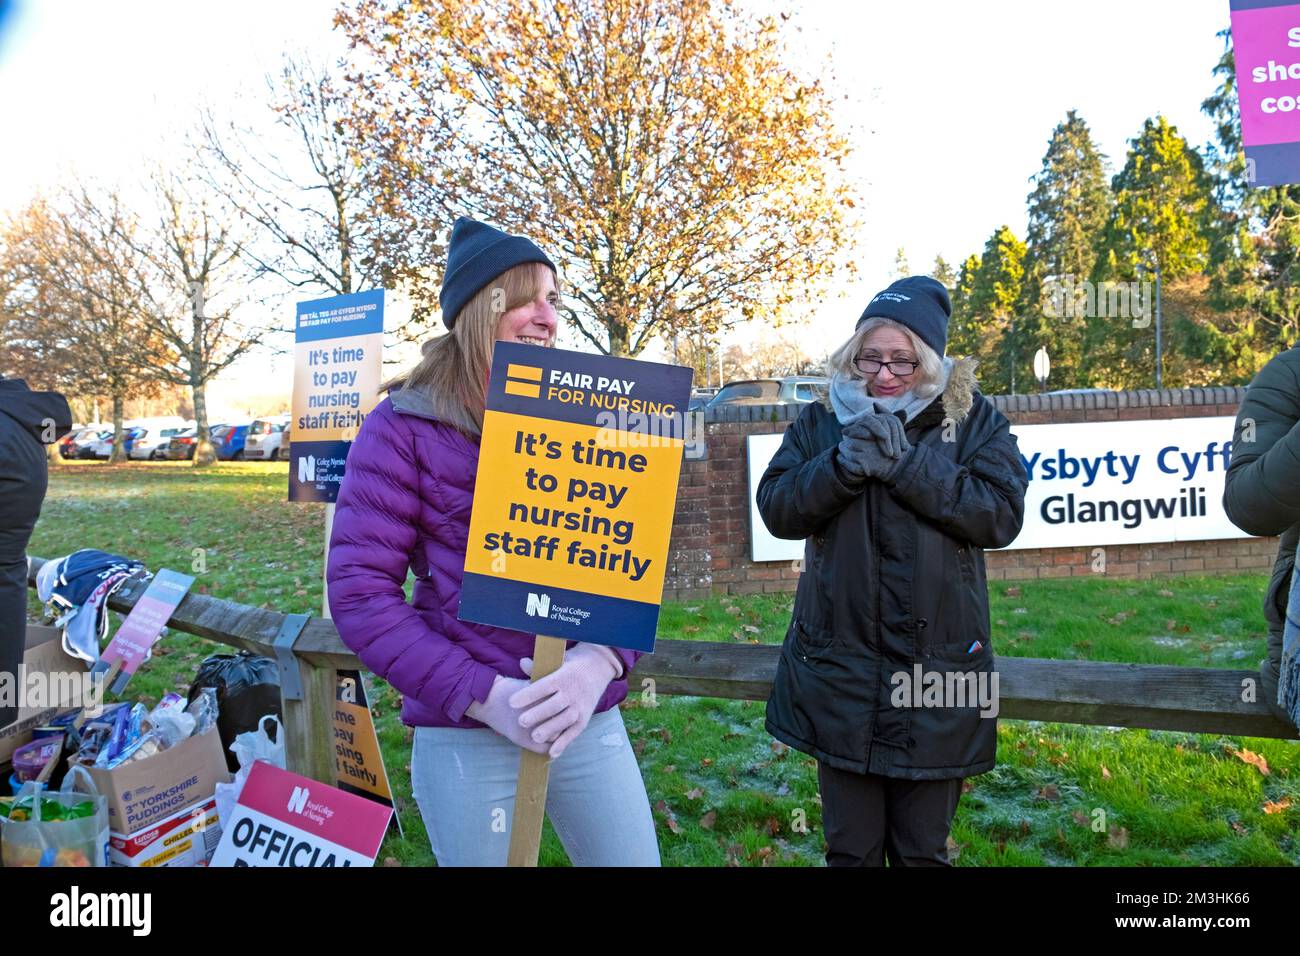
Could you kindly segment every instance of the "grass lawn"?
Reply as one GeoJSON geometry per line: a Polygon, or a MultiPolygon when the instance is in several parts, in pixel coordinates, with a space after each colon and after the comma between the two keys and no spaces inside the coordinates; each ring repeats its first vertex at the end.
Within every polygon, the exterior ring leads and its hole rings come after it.
{"type": "MultiPolygon", "coordinates": [[[[966,781],[952,834],[957,865],[1300,865],[1300,745],[1287,741],[1000,720],[997,768],[966,781]]],[[[248,604],[320,613],[323,506],[286,503],[287,467],[284,463],[223,463],[197,472],[187,463],[77,463],[52,467],[49,493],[30,551],[54,558],[84,546],[110,550],[197,576],[195,590],[248,604]]],[[[764,703],[683,697],[643,700],[636,686],[622,708],[650,795],[665,865],[822,865],[820,810],[814,760],[771,739],[763,729],[764,703]]],[[[1266,650],[1261,606],[1266,574],[1246,574],[1145,582],[1097,578],[993,585],[993,645],[998,655],[1254,669],[1266,650]]],[[[663,606],[658,638],[780,643],[789,621],[793,595],[760,595],[663,606]]],[[[434,863],[409,786],[410,730],[400,723],[397,691],[376,681],[375,716],[406,836],[387,840],[380,857],[391,866],[434,863]]],[[[187,689],[200,659],[222,647],[173,631],[129,687],[130,697],[155,702],[168,688],[187,689]]],[[[567,858],[548,823],[542,850],[542,865],[567,865],[567,858]]]]}

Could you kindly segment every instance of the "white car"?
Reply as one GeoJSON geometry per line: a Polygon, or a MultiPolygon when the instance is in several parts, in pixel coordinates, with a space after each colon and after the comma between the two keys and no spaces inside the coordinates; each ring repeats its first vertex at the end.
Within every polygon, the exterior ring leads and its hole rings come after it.
{"type": "Polygon", "coordinates": [[[282,415],[268,418],[255,420],[249,427],[244,443],[243,456],[245,460],[264,460],[277,461],[287,459],[289,450],[285,437],[288,433],[289,415],[282,415]]]}
{"type": "Polygon", "coordinates": [[[140,429],[142,434],[136,438],[129,453],[130,458],[136,460],[161,460],[166,458],[166,450],[172,437],[194,427],[194,422],[159,428],[144,427],[140,429]]]}

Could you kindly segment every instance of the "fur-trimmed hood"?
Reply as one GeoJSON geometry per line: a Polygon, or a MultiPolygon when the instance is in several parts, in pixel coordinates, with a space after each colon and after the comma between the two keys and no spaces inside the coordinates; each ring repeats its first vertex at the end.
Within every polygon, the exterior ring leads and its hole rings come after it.
{"type": "MultiPolygon", "coordinates": [[[[974,395],[978,390],[976,372],[980,360],[970,357],[953,357],[953,362],[947,385],[942,394],[944,417],[958,423],[964,420],[973,405],[974,395]]],[[[828,387],[817,387],[818,401],[833,413],[828,387]]]]}

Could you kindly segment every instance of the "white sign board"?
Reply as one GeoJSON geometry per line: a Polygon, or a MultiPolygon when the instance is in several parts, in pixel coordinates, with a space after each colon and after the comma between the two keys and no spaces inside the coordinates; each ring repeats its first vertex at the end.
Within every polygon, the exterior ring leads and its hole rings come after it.
{"type": "MultiPolygon", "coordinates": [[[[1012,426],[1030,481],[1026,495],[1024,526],[1009,549],[1074,547],[1250,537],[1230,522],[1222,506],[1224,473],[1230,460],[1234,418],[1224,416],[1142,421],[1012,426]]],[[[755,501],[758,481],[781,444],[782,435],[748,435],[751,537],[751,556],[753,561],[795,561],[803,555],[803,542],[773,538],[763,523],[755,501]]]]}

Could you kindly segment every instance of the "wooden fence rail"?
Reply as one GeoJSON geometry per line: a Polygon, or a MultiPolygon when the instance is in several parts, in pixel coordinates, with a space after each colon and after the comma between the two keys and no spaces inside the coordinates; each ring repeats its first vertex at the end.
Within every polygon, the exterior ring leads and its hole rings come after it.
{"type": "MultiPolygon", "coordinates": [[[[1300,740],[1298,729],[1273,715],[1262,700],[1243,700],[1246,682],[1258,682],[1257,671],[1009,657],[997,659],[999,717],[1085,724],[1300,740]]],[[[643,656],[630,676],[631,694],[653,687],[655,694],[767,700],[780,651],[780,646],[661,639],[654,654],[643,656]]],[[[364,667],[342,641],[332,621],[314,617],[308,620],[292,647],[302,682],[302,700],[283,700],[287,756],[292,770],[330,784],[335,779],[331,718],[335,703],[335,670],[364,667]]],[[[167,623],[171,628],[275,659],[274,641],[290,615],[191,592],[187,594],[167,623]]],[[[112,595],[109,608],[128,613],[145,587],[112,595]]],[[[32,556],[28,582],[32,587],[44,559],[32,556]]]]}

